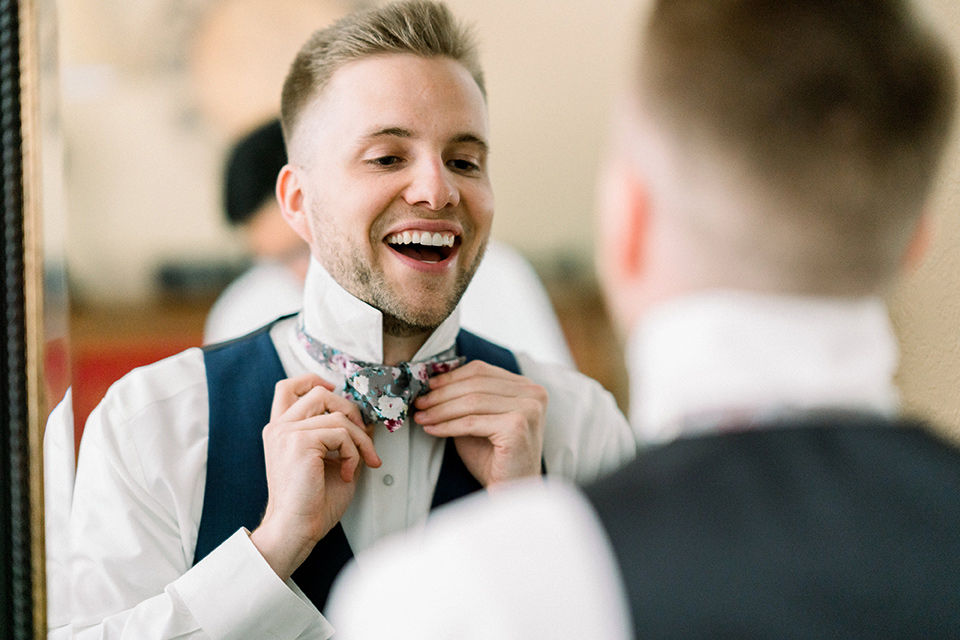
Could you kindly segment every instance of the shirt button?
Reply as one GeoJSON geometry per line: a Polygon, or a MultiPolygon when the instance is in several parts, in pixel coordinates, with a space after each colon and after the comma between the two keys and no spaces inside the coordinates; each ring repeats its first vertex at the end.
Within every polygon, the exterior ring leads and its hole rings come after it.
{"type": "Polygon", "coordinates": [[[394,483],[394,479],[392,475],[388,474],[383,477],[383,482],[386,486],[390,486],[394,483]]]}

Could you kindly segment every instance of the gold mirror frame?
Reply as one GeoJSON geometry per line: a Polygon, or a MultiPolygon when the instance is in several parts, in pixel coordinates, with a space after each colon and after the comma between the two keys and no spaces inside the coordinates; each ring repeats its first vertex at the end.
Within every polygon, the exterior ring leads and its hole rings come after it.
{"type": "Polygon", "coordinates": [[[4,266],[5,323],[2,368],[6,378],[5,416],[3,427],[3,533],[0,537],[2,552],[2,636],[15,640],[46,637],[43,517],[42,439],[45,415],[43,364],[43,265],[40,237],[40,156],[38,20],[36,3],[32,0],[0,1],[0,81],[6,90],[2,96],[3,164],[4,266]]]}

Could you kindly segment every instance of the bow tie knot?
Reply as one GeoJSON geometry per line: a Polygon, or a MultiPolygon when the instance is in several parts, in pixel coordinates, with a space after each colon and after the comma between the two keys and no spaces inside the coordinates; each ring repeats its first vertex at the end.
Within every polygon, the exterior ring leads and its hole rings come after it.
{"type": "Polygon", "coordinates": [[[425,362],[404,362],[391,366],[360,362],[346,354],[316,340],[307,334],[301,324],[299,331],[300,341],[315,360],[332,368],[345,376],[344,395],[358,406],[366,423],[382,422],[391,433],[402,426],[414,401],[429,390],[429,377],[452,370],[464,363],[464,358],[455,356],[453,348],[425,362]]]}
{"type": "Polygon", "coordinates": [[[361,366],[346,379],[345,392],[360,408],[365,420],[369,423],[376,421],[383,422],[389,432],[393,432],[403,424],[415,399],[429,390],[429,377],[452,369],[462,363],[461,358],[451,360],[411,363],[401,363],[396,366],[373,365],[361,366]]]}

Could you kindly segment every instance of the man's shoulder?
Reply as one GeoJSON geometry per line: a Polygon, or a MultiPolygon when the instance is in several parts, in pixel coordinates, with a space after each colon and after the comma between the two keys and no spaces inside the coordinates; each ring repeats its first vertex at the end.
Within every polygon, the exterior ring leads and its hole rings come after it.
{"type": "Polygon", "coordinates": [[[597,483],[592,492],[614,496],[624,491],[656,500],[658,495],[669,501],[687,490],[698,494],[706,484],[719,492],[728,490],[734,494],[746,486],[783,487],[785,482],[797,487],[826,482],[830,477],[843,484],[859,483],[868,485],[880,480],[907,485],[920,480],[915,471],[922,469],[927,474],[948,475],[960,484],[960,448],[937,433],[929,424],[912,420],[848,415],[800,418],[751,428],[681,438],[643,450],[631,464],[597,483]]]}
{"type": "Polygon", "coordinates": [[[611,636],[606,630],[618,628],[626,618],[616,579],[616,569],[603,533],[589,505],[572,485],[555,481],[521,481],[492,494],[485,492],[454,503],[432,518],[424,530],[400,536],[363,553],[340,578],[332,596],[330,618],[341,632],[352,637],[385,637],[391,629],[382,625],[384,620],[407,619],[411,611],[428,616],[419,632],[428,637],[433,629],[467,638],[506,637],[627,637],[625,630],[611,636]],[[373,601],[382,602],[397,615],[371,617],[361,603],[373,601]],[[576,617],[557,615],[558,611],[577,611],[576,617]],[[523,576],[522,580],[504,580],[504,576],[523,576]],[[490,610],[499,612],[491,623],[490,610]]]}
{"type": "Polygon", "coordinates": [[[608,398],[612,403],[614,400],[612,394],[596,380],[577,370],[562,364],[539,360],[523,352],[516,352],[515,356],[521,369],[521,374],[544,387],[551,393],[562,393],[573,399],[582,398],[594,399],[598,397],[608,398]]]}
{"type": "Polygon", "coordinates": [[[614,396],[598,382],[577,371],[561,365],[538,362],[522,353],[517,355],[522,375],[546,390],[548,399],[545,423],[544,458],[548,472],[571,478],[578,482],[587,482],[620,466],[635,456],[636,440],[630,427],[614,396]]]}
{"type": "Polygon", "coordinates": [[[111,385],[101,403],[101,408],[109,413],[113,419],[129,419],[153,406],[164,404],[177,399],[184,401],[195,400],[198,395],[206,399],[206,380],[203,353],[200,348],[191,348],[150,364],[133,369],[111,385]]]}

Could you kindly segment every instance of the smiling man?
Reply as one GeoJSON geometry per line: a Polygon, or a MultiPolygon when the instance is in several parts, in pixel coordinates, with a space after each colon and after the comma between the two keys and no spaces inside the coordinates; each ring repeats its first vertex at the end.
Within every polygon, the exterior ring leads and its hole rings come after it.
{"type": "Polygon", "coordinates": [[[71,614],[50,637],[145,638],[328,638],[333,630],[321,614],[333,579],[353,554],[385,536],[423,523],[431,509],[481,489],[546,472],[583,482],[632,459],[636,442],[610,394],[580,374],[514,354],[460,329],[456,304],[482,259],[494,211],[487,163],[489,140],[486,101],[475,45],[442,4],[406,1],[355,14],[312,36],[294,61],[282,95],[282,119],[289,161],[277,178],[277,196],[285,219],[310,246],[312,258],[304,290],[304,310],[233,342],[186,352],[129,374],[112,388],[87,422],[79,461],[70,526],[71,614]]]}

